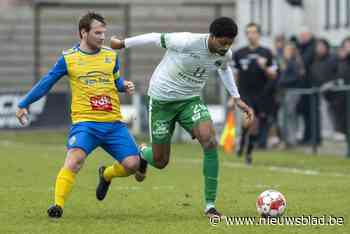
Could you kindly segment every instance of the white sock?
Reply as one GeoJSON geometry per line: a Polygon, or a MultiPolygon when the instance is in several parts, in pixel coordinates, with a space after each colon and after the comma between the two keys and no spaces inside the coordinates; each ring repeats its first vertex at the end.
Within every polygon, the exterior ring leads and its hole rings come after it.
{"type": "Polygon", "coordinates": [[[206,204],[205,212],[206,212],[211,208],[215,207],[214,203],[210,203],[212,202],[206,204]]]}

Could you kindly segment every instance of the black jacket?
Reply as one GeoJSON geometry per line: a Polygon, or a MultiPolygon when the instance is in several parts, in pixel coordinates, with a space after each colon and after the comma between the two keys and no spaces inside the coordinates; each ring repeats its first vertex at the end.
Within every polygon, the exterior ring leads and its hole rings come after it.
{"type": "Polygon", "coordinates": [[[339,61],[338,68],[337,78],[339,78],[343,79],[345,84],[350,84],[350,54],[344,59],[339,61]]]}
{"type": "Polygon", "coordinates": [[[330,54],[328,54],[322,57],[316,57],[312,65],[311,66],[310,73],[311,83],[312,87],[319,87],[323,84],[329,81],[333,80],[337,78],[337,58],[330,54]]]}
{"type": "Polygon", "coordinates": [[[278,82],[279,86],[279,87],[286,88],[297,88],[301,86],[301,76],[302,64],[300,64],[296,58],[294,58],[286,62],[286,66],[283,70],[282,68],[281,71],[278,82]]]}

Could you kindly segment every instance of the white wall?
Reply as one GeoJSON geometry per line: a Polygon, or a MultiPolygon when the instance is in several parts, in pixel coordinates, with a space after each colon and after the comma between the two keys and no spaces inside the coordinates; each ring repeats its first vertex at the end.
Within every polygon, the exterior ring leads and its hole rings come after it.
{"type": "MultiPolygon", "coordinates": [[[[287,36],[298,34],[300,30],[306,27],[312,31],[316,36],[324,37],[330,41],[332,45],[338,45],[346,36],[350,35],[349,30],[350,28],[345,28],[343,26],[338,29],[325,29],[326,16],[325,12],[326,0],[304,0],[304,8],[298,8],[292,7],[284,0],[272,0],[272,35],[262,37],[262,44],[268,45],[272,45],[274,36],[278,34],[283,33],[287,36]]],[[[244,33],[245,25],[251,21],[251,0],[236,0],[237,6],[237,11],[236,13],[240,29],[236,47],[246,44],[245,34],[244,33]]],[[[342,26],[346,23],[346,0],[340,0],[340,22],[342,26]]],[[[330,0],[330,18],[331,24],[335,22],[335,1],[330,0]]],[[[264,8],[266,7],[267,1],[263,1],[264,8]]],[[[257,21],[255,22],[260,24],[262,23],[257,21]]]]}

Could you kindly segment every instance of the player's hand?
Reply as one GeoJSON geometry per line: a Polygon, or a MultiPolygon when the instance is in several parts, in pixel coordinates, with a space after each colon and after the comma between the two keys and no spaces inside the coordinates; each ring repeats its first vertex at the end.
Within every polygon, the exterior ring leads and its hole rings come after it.
{"type": "Polygon", "coordinates": [[[236,101],[237,105],[244,113],[244,125],[246,128],[250,128],[254,122],[255,116],[253,109],[250,107],[244,102],[240,99],[238,98],[234,101],[236,101]]]}
{"type": "Polygon", "coordinates": [[[255,117],[254,112],[249,106],[246,110],[242,110],[244,111],[243,123],[243,127],[247,129],[250,129],[253,125],[255,117]]]}
{"type": "Polygon", "coordinates": [[[117,36],[112,36],[110,40],[111,40],[110,47],[113,49],[121,49],[125,47],[124,42],[124,40],[122,40],[116,37],[117,36]]]}
{"type": "Polygon", "coordinates": [[[16,111],[16,116],[20,123],[20,124],[24,126],[28,124],[29,120],[28,119],[28,110],[25,108],[21,108],[16,111]]]}
{"type": "Polygon", "coordinates": [[[125,90],[128,95],[130,95],[134,94],[135,90],[135,86],[133,82],[129,81],[126,81],[125,79],[124,84],[125,90]]]}
{"type": "Polygon", "coordinates": [[[252,126],[255,119],[255,115],[253,109],[247,106],[248,107],[244,110],[244,120],[243,125],[244,123],[245,128],[250,128],[252,126]]]}

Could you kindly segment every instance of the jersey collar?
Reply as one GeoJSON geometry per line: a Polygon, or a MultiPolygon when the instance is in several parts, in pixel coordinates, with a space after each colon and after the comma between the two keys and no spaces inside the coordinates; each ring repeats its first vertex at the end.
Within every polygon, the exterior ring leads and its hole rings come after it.
{"type": "Polygon", "coordinates": [[[88,52],[81,50],[79,42],[75,47],[82,53],[88,55],[94,55],[100,52],[101,49],[97,49],[97,50],[92,52],[88,52]]]}

